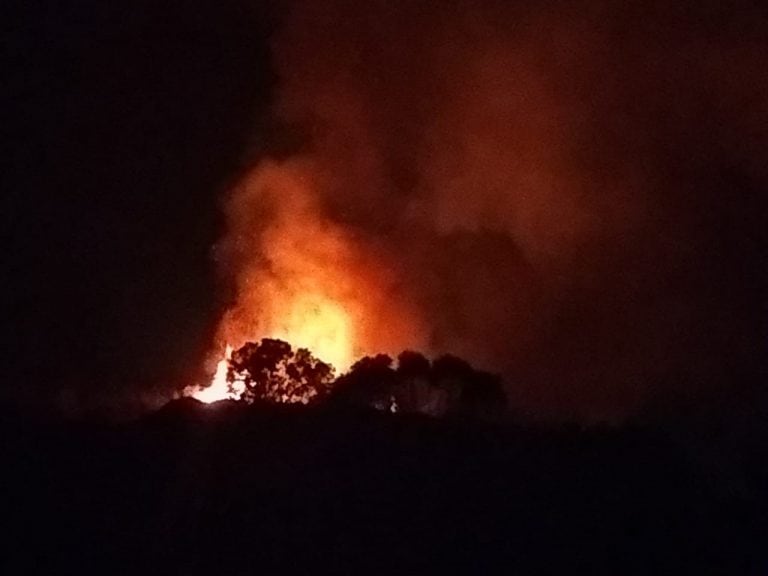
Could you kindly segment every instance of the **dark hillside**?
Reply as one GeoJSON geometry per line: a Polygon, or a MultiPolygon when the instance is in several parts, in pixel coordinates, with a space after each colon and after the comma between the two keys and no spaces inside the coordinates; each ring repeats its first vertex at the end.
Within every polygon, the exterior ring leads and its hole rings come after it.
{"type": "Polygon", "coordinates": [[[189,399],[172,403],[140,421],[121,425],[71,424],[36,426],[6,422],[4,465],[5,574],[53,573],[198,574],[304,573],[405,572],[486,573],[497,567],[516,574],[570,573],[641,574],[759,574],[760,562],[766,565],[758,494],[716,493],[680,449],[660,435],[638,428],[583,430],[575,427],[546,430],[376,412],[327,409],[247,407],[234,402],[206,406],[189,399]]]}

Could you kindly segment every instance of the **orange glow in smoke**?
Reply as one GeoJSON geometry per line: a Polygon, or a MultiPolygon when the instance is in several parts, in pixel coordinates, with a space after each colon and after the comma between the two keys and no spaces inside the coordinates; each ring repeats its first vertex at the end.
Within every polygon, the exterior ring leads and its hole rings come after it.
{"type": "MultiPolygon", "coordinates": [[[[390,286],[394,284],[381,254],[376,254],[359,239],[323,215],[322,207],[317,205],[314,187],[322,185],[322,178],[309,167],[299,163],[266,163],[259,166],[233,191],[227,209],[230,231],[222,247],[226,256],[227,272],[233,274],[237,291],[236,299],[220,321],[218,341],[238,348],[248,341],[257,342],[264,338],[277,338],[290,343],[293,348],[307,348],[318,358],[333,365],[337,374],[346,371],[356,358],[366,354],[384,352],[394,354],[407,347],[423,347],[421,332],[412,309],[397,299],[390,286]]],[[[188,389],[185,393],[205,402],[239,397],[240,393],[226,387],[226,355],[219,362],[210,386],[188,389]]]]}
{"type": "Polygon", "coordinates": [[[350,366],[353,360],[353,340],[352,321],[343,306],[320,294],[300,294],[287,304],[284,313],[279,316],[279,326],[271,336],[291,343],[296,348],[307,348],[315,355],[340,370],[344,370],[350,366]]]}

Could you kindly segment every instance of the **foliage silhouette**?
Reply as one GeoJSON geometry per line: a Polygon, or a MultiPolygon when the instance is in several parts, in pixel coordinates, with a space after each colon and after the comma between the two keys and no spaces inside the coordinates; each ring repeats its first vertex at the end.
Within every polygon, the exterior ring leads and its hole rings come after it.
{"type": "Polygon", "coordinates": [[[379,354],[375,356],[366,356],[357,361],[346,374],[341,375],[336,381],[332,393],[334,401],[338,403],[356,405],[367,405],[379,409],[384,409],[390,406],[390,398],[394,386],[398,380],[398,375],[392,367],[393,359],[385,354],[379,354]]]}
{"type": "Polygon", "coordinates": [[[491,419],[497,418],[505,411],[506,399],[500,378],[496,375],[475,369],[463,359],[450,355],[442,355],[433,362],[420,353],[408,350],[399,353],[396,364],[391,356],[384,354],[362,357],[348,371],[334,380],[334,368],[316,357],[307,349],[301,348],[294,351],[289,343],[278,339],[265,338],[258,343],[248,342],[233,353],[229,362],[227,378],[230,385],[242,381],[245,390],[241,399],[250,403],[261,401],[276,403],[309,403],[328,398],[332,404],[372,408],[380,410],[418,412],[436,416],[463,416],[491,419]]]}
{"type": "Polygon", "coordinates": [[[397,371],[399,376],[406,378],[419,378],[428,379],[429,377],[431,368],[429,360],[422,354],[411,350],[405,350],[398,355],[398,366],[397,371]]]}
{"type": "Polygon", "coordinates": [[[463,416],[496,419],[505,411],[506,399],[501,380],[497,375],[474,369],[468,362],[452,355],[441,356],[432,363],[423,355],[417,352],[407,350],[398,355],[397,369],[393,368],[393,358],[382,354],[363,358],[356,362],[347,373],[339,377],[333,387],[332,398],[338,403],[429,414],[435,416],[463,416]]]}
{"type": "Polygon", "coordinates": [[[294,352],[288,343],[278,339],[264,338],[258,344],[249,342],[234,352],[229,362],[227,378],[230,384],[237,380],[244,382],[245,387],[244,400],[251,402],[261,400],[278,403],[306,403],[326,395],[333,380],[334,368],[329,364],[317,359],[308,349],[300,348],[294,352]]]}

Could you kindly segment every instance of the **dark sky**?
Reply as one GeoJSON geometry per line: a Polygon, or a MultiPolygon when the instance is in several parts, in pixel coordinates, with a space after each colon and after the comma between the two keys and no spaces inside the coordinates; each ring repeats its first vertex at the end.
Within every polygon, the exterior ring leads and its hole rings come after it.
{"type": "Polygon", "coordinates": [[[3,377],[3,392],[14,396],[74,398],[67,390],[87,391],[78,397],[98,403],[183,379],[198,368],[218,314],[216,284],[211,248],[222,229],[217,196],[237,172],[249,147],[259,147],[258,132],[268,95],[267,16],[257,2],[200,1],[192,2],[12,2],[3,18],[5,61],[10,63],[5,81],[4,164],[3,228],[11,233],[3,249],[8,258],[5,275],[10,289],[10,322],[4,322],[10,363],[3,377]]]}
{"type": "Polygon", "coordinates": [[[258,2],[197,0],[189,2],[12,3],[2,21],[10,78],[5,83],[3,227],[11,232],[6,244],[10,321],[4,323],[10,359],[3,378],[4,399],[51,400],[81,407],[144,397],[181,385],[200,370],[227,295],[212,250],[228,229],[220,208],[222,193],[265,148],[291,148],[293,132],[274,125],[298,126],[313,161],[342,175],[331,189],[319,194],[329,218],[391,254],[405,293],[419,304],[432,349],[454,351],[507,376],[513,400],[534,410],[603,417],[666,396],[734,395],[761,386],[765,372],[768,185],[768,18],[757,2],[544,3],[535,8],[499,2],[411,2],[403,10],[385,2],[294,2],[284,21],[258,2]],[[381,160],[374,171],[362,165],[359,150],[373,150],[381,160]],[[365,146],[333,146],[351,139],[365,146]]]}

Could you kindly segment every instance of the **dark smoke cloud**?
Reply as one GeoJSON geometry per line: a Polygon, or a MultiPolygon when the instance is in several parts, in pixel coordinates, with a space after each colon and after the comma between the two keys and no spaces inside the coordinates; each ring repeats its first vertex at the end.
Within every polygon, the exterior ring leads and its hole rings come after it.
{"type": "MultiPolygon", "coordinates": [[[[647,403],[678,396],[687,402],[761,381],[765,378],[768,146],[767,18],[759,2],[568,2],[516,3],[496,1],[392,2],[277,2],[201,0],[165,3],[115,1],[45,6],[27,2],[9,2],[7,42],[12,61],[6,84],[4,227],[10,310],[4,326],[7,357],[0,404],[22,395],[30,404],[71,394],[73,405],[88,407],[146,393],[158,401],[206,376],[202,360],[228,303],[226,289],[217,294],[210,246],[229,275],[232,204],[222,219],[219,192],[236,177],[243,148],[273,150],[271,166],[313,167],[312,205],[323,209],[323,227],[354,244],[341,264],[365,271],[365,287],[381,287],[372,334],[388,328],[387,341],[419,341],[433,354],[448,350],[505,375],[512,406],[542,414],[596,418],[622,416],[647,403]],[[402,336],[414,316],[419,333],[402,336]]],[[[258,220],[269,208],[256,194],[249,219],[258,220]]]]}
{"type": "Polygon", "coordinates": [[[602,419],[622,416],[660,397],[702,397],[725,385],[756,378],[764,366],[760,352],[764,347],[766,238],[764,193],[768,182],[768,80],[766,75],[768,20],[760,9],[745,3],[684,2],[606,3],[546,2],[534,7],[504,2],[359,2],[292,2],[271,47],[278,81],[274,112],[279,121],[307,135],[301,155],[310,158],[327,183],[316,192],[328,218],[368,244],[383,247],[396,263],[399,290],[418,304],[432,353],[450,351],[505,375],[513,406],[539,413],[602,419]]]}

